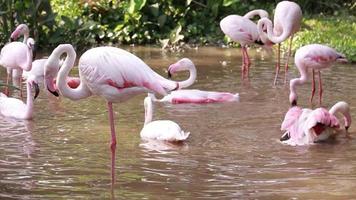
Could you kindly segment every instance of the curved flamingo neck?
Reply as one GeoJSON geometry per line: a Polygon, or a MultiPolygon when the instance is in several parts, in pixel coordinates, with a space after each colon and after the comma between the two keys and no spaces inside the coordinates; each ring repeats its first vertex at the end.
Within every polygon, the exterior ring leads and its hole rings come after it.
{"type": "Polygon", "coordinates": [[[257,25],[259,34],[263,42],[265,42],[266,38],[270,40],[271,42],[276,43],[280,43],[287,39],[290,35],[290,34],[291,31],[289,27],[283,27],[283,31],[281,35],[278,36],[274,34],[272,21],[267,18],[263,18],[259,20],[257,25]],[[263,33],[263,26],[264,24],[267,28],[267,35],[264,31],[263,33]]]}
{"type": "Polygon", "coordinates": [[[32,67],[33,55],[32,47],[28,44],[26,45],[27,47],[27,53],[26,62],[24,66],[22,66],[23,70],[28,71],[30,71],[32,67]]]}
{"type": "MultiPolygon", "coordinates": [[[[74,89],[73,89],[68,86],[66,81],[70,71],[73,67],[75,62],[76,56],[76,54],[73,48],[70,44],[63,44],[65,45],[60,45],[53,51],[51,55],[48,59],[49,64],[50,63],[54,61],[59,62],[60,56],[64,53],[68,54],[67,55],[63,63],[63,65],[59,72],[57,76],[57,85],[58,89],[62,95],[72,100],[77,100],[85,98],[90,96],[91,94],[88,88],[84,85],[83,81],[80,81],[80,83],[78,87],[74,89]]],[[[51,66],[50,64],[46,67],[51,66]]]]}
{"type": "Polygon", "coordinates": [[[33,112],[33,99],[31,91],[31,86],[29,82],[28,81],[26,85],[27,87],[27,94],[26,103],[25,118],[28,118],[26,119],[32,118],[33,112]]]}
{"type": "Polygon", "coordinates": [[[194,64],[190,64],[192,65],[188,65],[187,68],[189,71],[189,78],[186,80],[178,82],[179,86],[179,89],[188,87],[192,85],[195,81],[197,76],[197,72],[196,68],[194,64]]]}
{"type": "MultiPolygon", "coordinates": [[[[297,99],[296,86],[304,84],[307,80],[308,78],[307,69],[306,69],[303,64],[302,66],[298,67],[298,69],[300,73],[300,77],[298,78],[292,79],[290,82],[290,91],[289,100],[292,105],[296,105],[297,99]]],[[[296,62],[296,66],[297,65],[301,63],[296,62]]]]}
{"type": "Polygon", "coordinates": [[[259,9],[255,9],[257,10],[253,10],[245,14],[243,17],[246,18],[250,19],[257,15],[261,18],[265,18],[264,17],[268,18],[268,14],[265,10],[259,9]]]}
{"type": "Polygon", "coordinates": [[[144,101],[145,113],[145,118],[144,125],[146,125],[152,121],[153,112],[153,108],[152,99],[150,97],[146,97],[144,101]]]}
{"type": "Polygon", "coordinates": [[[329,111],[330,114],[334,115],[339,112],[340,113],[344,116],[345,123],[345,127],[348,128],[350,125],[352,120],[351,119],[350,110],[349,105],[345,102],[341,101],[341,102],[336,103],[329,111]]]}

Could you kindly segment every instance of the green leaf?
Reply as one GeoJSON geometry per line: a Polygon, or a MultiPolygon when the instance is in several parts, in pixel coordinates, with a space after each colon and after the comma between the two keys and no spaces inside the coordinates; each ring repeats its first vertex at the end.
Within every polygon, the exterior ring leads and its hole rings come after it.
{"type": "Polygon", "coordinates": [[[227,7],[235,3],[239,2],[239,0],[223,0],[223,6],[227,7]]]}
{"type": "Polygon", "coordinates": [[[153,4],[149,6],[151,12],[153,16],[158,17],[159,13],[159,4],[157,3],[155,4],[153,4]]]}
{"type": "Polygon", "coordinates": [[[130,0],[129,8],[128,9],[128,13],[132,14],[142,9],[145,5],[146,4],[146,0],[130,0]]]}

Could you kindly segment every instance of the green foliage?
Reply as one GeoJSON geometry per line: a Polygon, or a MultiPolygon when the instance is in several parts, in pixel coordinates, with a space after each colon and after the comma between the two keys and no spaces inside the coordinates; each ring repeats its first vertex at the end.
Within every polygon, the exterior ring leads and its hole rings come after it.
{"type": "Polygon", "coordinates": [[[330,17],[320,16],[315,18],[305,19],[304,24],[301,31],[296,34],[294,45],[295,48],[298,48],[307,44],[318,43],[322,44],[326,44],[330,46],[345,54],[349,61],[356,62],[356,19],[354,16],[342,17],[330,17]]]}

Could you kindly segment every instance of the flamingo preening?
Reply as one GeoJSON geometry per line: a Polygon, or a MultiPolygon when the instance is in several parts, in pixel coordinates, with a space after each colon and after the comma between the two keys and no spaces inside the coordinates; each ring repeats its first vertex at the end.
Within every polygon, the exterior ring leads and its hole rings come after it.
{"type": "Polygon", "coordinates": [[[275,11],[273,25],[271,21],[267,18],[263,18],[258,21],[257,25],[259,34],[261,38],[262,42],[268,41],[268,40],[276,44],[278,43],[277,59],[276,68],[276,72],[274,82],[274,86],[277,80],[280,68],[280,46],[281,42],[285,41],[290,36],[290,41],[288,51],[285,67],[285,83],[287,74],[289,58],[291,54],[291,49],[293,37],[295,33],[299,31],[302,18],[302,11],[300,7],[297,3],[289,1],[282,1],[277,4],[275,11]],[[267,27],[267,34],[265,31],[265,27],[267,27]]]}
{"type": "MultiPolygon", "coordinates": [[[[178,84],[176,82],[166,79],[155,72],[139,58],[132,54],[124,50],[113,47],[98,47],[87,50],[80,58],[78,63],[80,83],[78,87],[74,89],[70,88],[67,84],[67,78],[70,71],[73,67],[76,58],[76,54],[71,44],[63,44],[55,48],[45,64],[46,71],[53,66],[58,66],[62,53],[67,55],[57,75],[57,87],[60,94],[72,100],[78,100],[86,98],[90,96],[95,95],[103,97],[107,102],[111,132],[111,151],[112,160],[111,164],[112,184],[114,183],[115,177],[114,173],[115,167],[116,133],[115,134],[114,117],[112,103],[118,103],[123,102],[136,95],[146,92],[155,92],[165,96],[168,91],[176,89],[178,84]]],[[[56,94],[57,91],[48,88],[50,92],[56,94]]],[[[50,84],[46,82],[51,79],[45,78],[46,86],[50,84]]]]}

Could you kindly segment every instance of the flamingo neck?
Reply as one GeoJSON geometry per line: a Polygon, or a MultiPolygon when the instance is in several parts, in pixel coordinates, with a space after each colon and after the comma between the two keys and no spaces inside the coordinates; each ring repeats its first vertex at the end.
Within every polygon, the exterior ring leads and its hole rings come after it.
{"type": "Polygon", "coordinates": [[[23,65],[23,70],[28,71],[30,71],[32,67],[33,56],[33,52],[31,47],[28,44],[27,47],[27,53],[26,62],[24,66],[23,65]]]}
{"type": "Polygon", "coordinates": [[[283,27],[283,31],[281,35],[278,36],[274,34],[272,21],[267,18],[263,18],[259,20],[257,25],[259,34],[263,42],[265,43],[266,39],[267,39],[274,43],[280,43],[287,39],[290,35],[291,30],[290,29],[289,27],[283,27]],[[264,24],[267,28],[267,35],[263,30],[263,26],[264,24]]]}
{"type": "Polygon", "coordinates": [[[146,97],[144,102],[145,112],[145,118],[144,125],[146,125],[152,121],[153,112],[153,108],[152,99],[150,97],[146,97]]]}
{"type": "Polygon", "coordinates": [[[193,65],[188,65],[189,74],[189,78],[186,80],[178,82],[179,86],[179,89],[184,88],[186,88],[190,86],[195,82],[197,75],[196,67],[193,65]]]}
{"type": "Polygon", "coordinates": [[[255,16],[257,15],[261,18],[265,18],[264,17],[268,18],[268,14],[265,10],[259,9],[255,9],[257,10],[253,10],[247,13],[242,17],[246,18],[251,19],[255,16]]]}
{"type": "Polygon", "coordinates": [[[351,119],[350,110],[349,105],[345,102],[341,101],[341,102],[336,103],[329,111],[330,114],[335,115],[336,113],[340,113],[344,116],[345,126],[347,129],[350,125],[352,120],[351,119]]]}
{"type": "MultiPolygon", "coordinates": [[[[77,100],[85,98],[90,96],[91,94],[88,88],[84,85],[83,81],[80,81],[80,83],[78,87],[74,89],[73,89],[68,86],[66,81],[70,71],[73,68],[76,57],[76,54],[72,46],[68,44],[64,45],[60,45],[56,48],[48,59],[50,64],[54,58],[58,63],[60,56],[64,53],[68,54],[67,55],[61,68],[57,76],[57,86],[60,93],[64,96],[72,100],[77,100]]],[[[47,65],[50,66],[52,65],[47,65]]]]}
{"type": "Polygon", "coordinates": [[[25,43],[26,44],[29,37],[29,32],[24,32],[23,34],[24,38],[23,39],[23,43],[25,43]]]}
{"type": "Polygon", "coordinates": [[[26,83],[27,88],[27,92],[26,105],[25,115],[27,119],[32,118],[33,112],[33,99],[31,91],[31,86],[29,82],[26,83]]]}
{"type": "MultiPolygon", "coordinates": [[[[300,69],[298,66],[299,71],[301,76],[298,78],[292,79],[290,82],[290,91],[289,100],[292,105],[296,105],[297,99],[296,87],[303,84],[307,81],[308,77],[306,68],[304,68],[303,65],[300,69]]],[[[298,64],[297,62],[296,64],[298,64]]]]}

